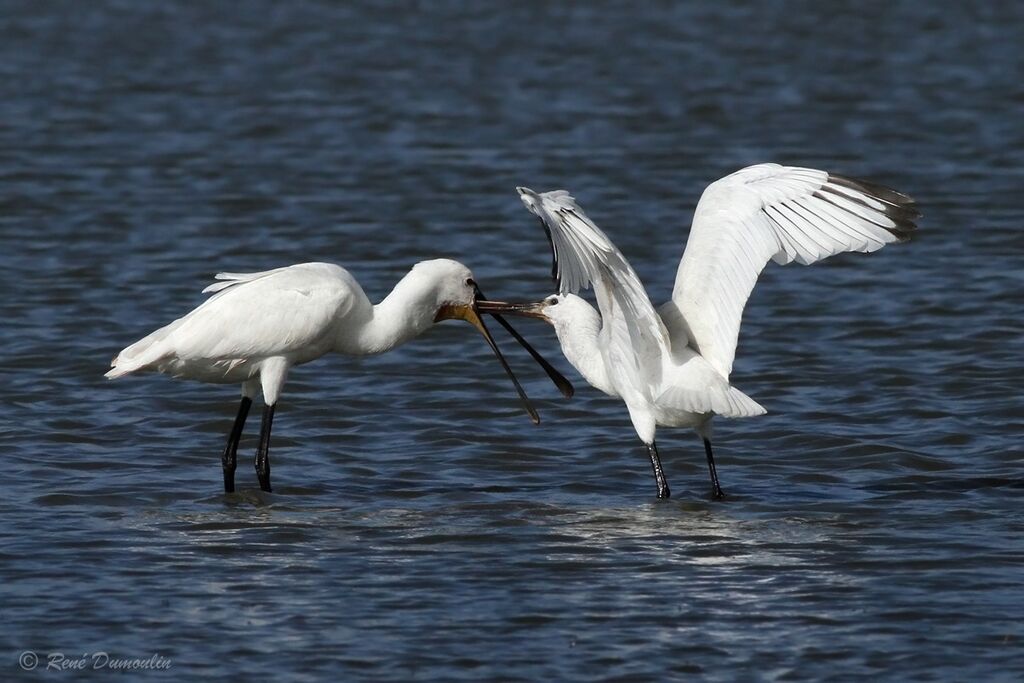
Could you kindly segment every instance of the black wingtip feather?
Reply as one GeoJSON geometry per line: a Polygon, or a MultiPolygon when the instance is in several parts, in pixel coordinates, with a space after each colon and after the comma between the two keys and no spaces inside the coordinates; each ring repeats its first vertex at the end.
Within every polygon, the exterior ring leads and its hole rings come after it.
{"type": "Polygon", "coordinates": [[[543,218],[539,218],[540,223],[546,235],[552,255],[551,277],[557,291],[560,291],[561,285],[560,278],[558,277],[557,254],[554,247],[552,235],[550,229],[543,218]]]}
{"type": "MultiPolygon", "coordinates": [[[[909,241],[912,235],[917,229],[916,221],[922,216],[915,201],[912,197],[887,186],[857,178],[829,174],[827,183],[820,190],[866,205],[863,201],[829,187],[830,184],[859,192],[886,205],[882,213],[896,224],[893,226],[882,226],[896,237],[899,242],[909,241]]],[[[822,198],[828,201],[827,195],[822,198]]]]}
{"type": "Polygon", "coordinates": [[[916,206],[915,200],[909,196],[890,187],[862,179],[848,177],[840,175],[829,174],[829,182],[867,194],[881,201],[898,206],[911,208],[916,206]]]}

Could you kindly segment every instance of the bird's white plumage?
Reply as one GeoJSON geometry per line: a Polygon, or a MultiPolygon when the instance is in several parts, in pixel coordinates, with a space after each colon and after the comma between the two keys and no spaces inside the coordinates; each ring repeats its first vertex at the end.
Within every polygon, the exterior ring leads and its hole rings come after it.
{"type": "Polygon", "coordinates": [[[342,267],[325,263],[306,263],[259,273],[218,274],[227,281],[212,285],[203,291],[216,293],[193,311],[126,348],[118,356],[108,377],[117,377],[148,367],[179,376],[192,376],[203,381],[238,382],[257,374],[263,360],[274,357],[284,357],[293,365],[319,357],[333,346],[337,320],[343,319],[357,301],[365,307],[371,306],[358,284],[342,267]]]}
{"type": "Polygon", "coordinates": [[[900,238],[898,195],[871,196],[866,188],[856,189],[823,171],[761,163],[741,170],[712,183],[704,192],[696,209],[687,244],[677,272],[672,300],[681,314],[690,343],[726,378],[731,373],[743,310],[759,274],[767,262],[810,264],[843,251],[872,252],[900,238]]]}
{"type": "Polygon", "coordinates": [[[409,340],[430,328],[441,305],[449,303],[469,305],[476,295],[470,270],[458,262],[442,259],[418,263],[380,304],[373,305],[354,277],[345,269],[330,263],[305,263],[256,273],[219,273],[219,281],[203,290],[213,295],[191,312],[128,346],[116,356],[106,376],[111,379],[141,371],[153,370],[171,375],[213,383],[243,383],[245,395],[249,395],[257,377],[265,393],[277,397],[289,368],[315,359],[331,351],[357,356],[382,353],[409,340]]]}
{"type": "Polygon", "coordinates": [[[518,188],[525,206],[542,220],[551,242],[561,296],[544,302],[545,316],[554,324],[566,357],[592,384],[623,399],[640,437],[652,444],[655,424],[703,428],[712,415],[743,417],[765,413],[763,408],[729,383],[743,308],[761,270],[769,260],[810,264],[842,251],[873,251],[908,236],[917,215],[912,199],[888,188],[811,169],[762,164],[745,168],[710,185],[702,195],[678,271],[672,299],[656,311],[637,275],[617,248],[566,191],[540,193],[518,188]],[[574,293],[593,284],[600,312],[600,331],[594,331],[588,304],[574,293]]]}
{"type": "Polygon", "coordinates": [[[234,286],[247,282],[251,282],[296,266],[288,266],[265,271],[247,273],[225,272],[217,273],[213,278],[219,282],[212,283],[202,290],[203,293],[215,293],[234,286]]]}
{"type": "Polygon", "coordinates": [[[561,293],[573,293],[592,284],[602,315],[601,339],[606,363],[620,394],[637,393],[649,400],[653,398],[651,390],[661,383],[661,356],[669,345],[668,332],[650,300],[642,283],[628,262],[603,231],[590,220],[568,192],[560,191],[537,194],[526,188],[518,188],[525,205],[542,220],[551,240],[561,293]]]}

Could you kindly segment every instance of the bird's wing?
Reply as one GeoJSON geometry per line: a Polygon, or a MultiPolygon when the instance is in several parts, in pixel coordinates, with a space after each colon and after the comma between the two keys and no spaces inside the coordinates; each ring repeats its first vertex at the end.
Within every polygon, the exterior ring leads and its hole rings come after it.
{"type": "Polygon", "coordinates": [[[766,262],[810,264],[843,251],[873,252],[888,243],[908,240],[919,214],[911,197],[880,185],[812,169],[763,164],[746,167],[707,186],[698,204],[684,253],[677,272],[671,303],[682,315],[691,344],[726,378],[731,372],[743,309],[757,279],[766,262]]]}
{"type": "Polygon", "coordinates": [[[200,306],[175,323],[164,342],[172,353],[182,358],[220,359],[257,358],[287,354],[320,342],[333,331],[334,321],[350,309],[362,291],[346,271],[331,264],[301,264],[260,273],[230,275],[231,282],[200,306]]]}
{"type": "Polygon", "coordinates": [[[542,193],[536,193],[526,188],[518,188],[524,203],[530,211],[539,217],[549,237],[555,264],[554,271],[561,294],[576,293],[581,289],[593,286],[602,318],[602,337],[610,371],[620,393],[631,388],[651,399],[650,393],[660,382],[662,348],[668,348],[668,334],[637,275],[623,255],[605,234],[583,211],[572,196],[564,190],[542,193]]]}

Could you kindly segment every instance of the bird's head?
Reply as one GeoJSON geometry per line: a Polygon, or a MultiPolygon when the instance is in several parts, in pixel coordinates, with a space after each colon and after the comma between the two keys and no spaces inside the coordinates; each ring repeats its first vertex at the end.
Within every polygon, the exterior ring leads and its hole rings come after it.
{"type": "MultiPolygon", "coordinates": [[[[597,314],[593,307],[584,299],[574,294],[552,294],[539,302],[527,304],[512,304],[500,302],[481,302],[480,310],[484,311],[496,310],[509,314],[535,318],[546,321],[559,331],[577,325],[590,323],[597,314]]],[[[600,318],[595,321],[600,325],[600,318]]]]}
{"type": "Polygon", "coordinates": [[[476,286],[472,271],[462,263],[449,259],[435,259],[417,263],[407,277],[410,282],[421,294],[423,304],[432,308],[436,314],[435,322],[458,316],[452,315],[441,316],[442,310],[472,307],[476,296],[476,286]]]}

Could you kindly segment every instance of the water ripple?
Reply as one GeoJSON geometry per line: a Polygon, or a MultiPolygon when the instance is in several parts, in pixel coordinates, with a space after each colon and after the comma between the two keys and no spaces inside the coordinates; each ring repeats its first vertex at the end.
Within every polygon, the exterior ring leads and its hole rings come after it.
{"type": "MultiPolygon", "coordinates": [[[[6,398],[0,437],[8,481],[0,505],[4,679],[16,677],[18,652],[109,652],[123,657],[171,657],[170,679],[221,679],[510,680],[797,679],[1018,680],[1022,675],[1022,427],[1022,172],[1020,11],[1001,5],[859,8],[693,3],[638,8],[520,3],[503,7],[444,2],[399,10],[363,3],[138,4],[110,1],[52,6],[16,3],[0,17],[0,73],[8,90],[0,100],[0,276],[6,398]],[[766,160],[815,165],[892,184],[916,196],[926,213],[918,240],[868,256],[846,255],[812,268],[767,268],[747,308],[733,380],[770,410],[762,419],[717,424],[717,456],[727,500],[710,502],[703,451],[694,434],[664,429],[658,437],[675,498],[654,502],[649,467],[621,406],[581,384],[573,401],[561,401],[521,352],[508,350],[544,420],[532,427],[484,345],[467,329],[451,323],[380,359],[328,359],[293,372],[275,422],[275,494],[260,493],[250,464],[255,428],[243,437],[237,494],[221,495],[219,454],[237,391],[148,377],[111,384],[102,378],[108,358],[126,343],[196,305],[211,274],[313,260],[340,261],[379,299],[414,261],[442,255],[464,260],[497,297],[533,299],[550,289],[544,239],[510,191],[516,185],[570,188],[624,250],[656,299],[669,292],[692,208],[706,183],[740,166],[766,160]]],[[[551,330],[526,322],[522,331],[554,357],[551,330]]]]}

